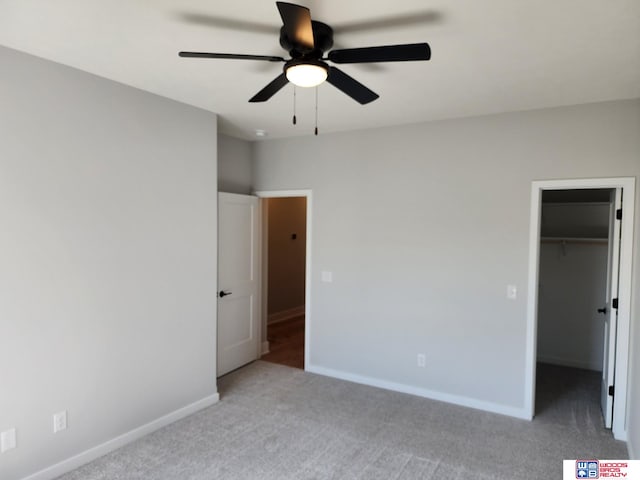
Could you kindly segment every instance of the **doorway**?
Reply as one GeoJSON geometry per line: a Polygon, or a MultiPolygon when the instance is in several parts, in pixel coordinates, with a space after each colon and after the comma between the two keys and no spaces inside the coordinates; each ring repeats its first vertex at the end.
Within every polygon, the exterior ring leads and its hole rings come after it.
{"type": "Polygon", "coordinates": [[[590,409],[597,411],[601,400],[606,425],[607,415],[615,438],[625,440],[626,398],[630,318],[632,230],[635,178],[567,180],[532,182],[527,337],[526,407],[532,416],[549,410],[549,388],[567,388],[572,385],[577,395],[591,395],[590,409]],[[557,302],[572,292],[583,300],[581,304],[557,302]],[[539,358],[548,362],[540,365],[540,380],[546,376],[548,381],[536,384],[536,364],[539,358]],[[586,281],[584,273],[576,273],[576,266],[589,270],[592,280],[586,281]],[[621,204],[624,197],[624,213],[620,219],[616,214],[621,204]]]}
{"type": "Polygon", "coordinates": [[[609,379],[603,374],[605,334],[605,318],[611,285],[608,281],[613,260],[611,243],[617,236],[611,227],[616,214],[612,210],[616,193],[616,189],[580,189],[576,190],[543,190],[540,228],[536,392],[536,419],[552,419],[555,423],[576,422],[583,428],[598,429],[603,427],[611,428],[612,417],[607,398],[601,407],[601,383],[608,383],[609,379]],[[571,410],[583,412],[579,415],[571,415],[571,410]]]}
{"type": "Polygon", "coordinates": [[[261,199],[262,227],[262,316],[262,360],[302,369],[309,365],[310,311],[310,293],[311,191],[272,191],[255,193],[261,199]]]}

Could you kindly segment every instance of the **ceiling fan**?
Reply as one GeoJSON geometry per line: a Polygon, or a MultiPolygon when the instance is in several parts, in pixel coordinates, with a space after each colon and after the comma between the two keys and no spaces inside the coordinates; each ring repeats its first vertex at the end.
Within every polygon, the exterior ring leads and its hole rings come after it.
{"type": "Polygon", "coordinates": [[[361,104],[368,104],[380,96],[336,67],[329,65],[326,61],[338,64],[429,60],[431,55],[430,46],[426,43],[422,43],[330,50],[325,58],[324,53],[333,47],[333,30],[329,25],[311,19],[310,10],[306,7],[284,2],[276,2],[283,24],[280,33],[280,45],[292,56],[288,60],[282,57],[274,56],[180,51],[179,57],[254,60],[274,62],[284,62],[283,72],[253,97],[248,102],[263,102],[268,100],[281,89],[290,82],[301,87],[311,87],[319,85],[325,80],[361,104]]]}

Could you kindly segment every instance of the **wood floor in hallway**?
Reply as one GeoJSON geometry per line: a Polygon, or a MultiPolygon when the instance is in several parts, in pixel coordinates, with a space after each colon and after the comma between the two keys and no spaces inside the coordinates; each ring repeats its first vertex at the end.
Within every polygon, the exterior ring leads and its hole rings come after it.
{"type": "Polygon", "coordinates": [[[267,339],[269,343],[269,353],[262,356],[262,360],[292,367],[304,369],[304,350],[305,328],[305,317],[302,315],[295,318],[270,325],[267,328],[267,339]]]}

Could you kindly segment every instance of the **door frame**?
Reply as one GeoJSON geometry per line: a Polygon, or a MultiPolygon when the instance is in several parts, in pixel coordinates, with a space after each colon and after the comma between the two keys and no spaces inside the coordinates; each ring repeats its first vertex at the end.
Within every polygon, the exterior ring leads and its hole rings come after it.
{"type": "Polygon", "coordinates": [[[266,290],[268,282],[268,271],[265,265],[267,256],[265,251],[268,247],[265,232],[265,228],[268,221],[264,214],[263,199],[289,197],[306,197],[306,237],[305,270],[305,313],[304,366],[306,370],[310,364],[311,315],[311,282],[312,276],[311,272],[312,246],[312,190],[306,189],[304,190],[281,190],[259,191],[254,192],[255,196],[259,197],[261,204],[261,209],[263,221],[262,234],[260,238],[261,245],[258,247],[262,253],[262,274],[260,280],[259,290],[262,296],[261,307],[261,324],[264,328],[266,324],[267,310],[267,299],[266,290]]]}
{"type": "Polygon", "coordinates": [[[615,389],[612,432],[616,439],[626,441],[627,393],[631,308],[632,289],[633,230],[635,199],[635,177],[619,177],[613,178],[576,179],[532,181],[531,189],[531,202],[528,271],[528,293],[526,335],[525,378],[525,411],[532,420],[535,413],[538,302],[539,262],[542,191],[547,190],[614,188],[623,188],[623,210],[620,253],[618,325],[616,342],[615,389]]]}

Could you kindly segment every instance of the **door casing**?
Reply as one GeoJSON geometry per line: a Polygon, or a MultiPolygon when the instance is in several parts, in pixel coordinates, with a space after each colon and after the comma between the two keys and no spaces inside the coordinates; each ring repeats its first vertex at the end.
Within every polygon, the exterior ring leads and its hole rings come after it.
{"type": "Polygon", "coordinates": [[[631,177],[613,178],[573,179],[533,181],[531,189],[530,232],[529,245],[528,280],[525,368],[525,389],[524,396],[525,410],[528,414],[529,418],[533,419],[535,412],[535,393],[536,371],[538,292],[542,190],[561,190],[611,188],[623,188],[623,211],[620,255],[618,324],[617,329],[615,376],[616,380],[612,431],[616,439],[626,441],[627,437],[626,425],[627,409],[627,384],[629,363],[631,306],[631,291],[633,248],[633,228],[635,197],[635,178],[631,177]]]}

